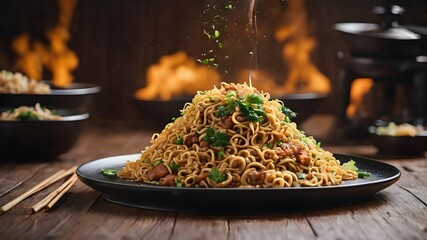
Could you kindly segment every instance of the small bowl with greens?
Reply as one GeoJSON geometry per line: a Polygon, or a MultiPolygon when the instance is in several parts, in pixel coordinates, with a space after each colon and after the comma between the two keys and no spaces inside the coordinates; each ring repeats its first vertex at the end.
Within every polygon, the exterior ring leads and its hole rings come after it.
{"type": "Polygon", "coordinates": [[[69,151],[75,144],[84,130],[87,121],[89,117],[88,113],[81,114],[75,111],[69,110],[57,110],[47,108],[37,103],[35,106],[22,106],[12,109],[0,108],[0,161],[3,159],[26,159],[29,161],[36,158],[50,160],[65,152],[69,151]]]}
{"type": "Polygon", "coordinates": [[[412,125],[408,123],[399,123],[401,124],[391,122],[387,123],[381,123],[376,126],[372,126],[369,128],[370,136],[370,141],[378,150],[379,154],[394,155],[423,155],[424,152],[427,151],[427,131],[425,127],[412,125]]]}

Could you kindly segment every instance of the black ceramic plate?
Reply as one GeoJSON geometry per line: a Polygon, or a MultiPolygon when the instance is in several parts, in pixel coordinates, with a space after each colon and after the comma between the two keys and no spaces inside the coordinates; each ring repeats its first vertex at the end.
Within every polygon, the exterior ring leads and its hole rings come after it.
{"type": "Polygon", "coordinates": [[[0,108],[15,108],[21,106],[33,106],[37,103],[40,103],[41,105],[51,109],[62,109],[75,110],[81,112],[88,112],[92,106],[93,98],[101,89],[99,86],[89,83],[73,83],[69,88],[64,88],[54,87],[51,82],[47,81],[45,82],[51,86],[52,90],[50,94],[22,94],[0,93],[0,108]]]}
{"type": "Polygon", "coordinates": [[[365,158],[336,154],[335,156],[342,162],[346,162],[351,159],[355,160],[360,171],[366,171],[371,173],[370,178],[345,181],[340,186],[269,189],[249,188],[182,188],[158,186],[123,180],[118,178],[105,176],[100,173],[100,168],[119,169],[127,162],[137,160],[140,154],[133,154],[100,159],[81,165],[77,170],[78,178],[88,186],[102,193],[104,198],[112,202],[124,205],[142,208],[174,212],[198,214],[255,214],[278,213],[285,211],[293,211],[338,206],[344,204],[349,204],[369,200],[379,191],[389,186],[398,180],[401,172],[395,167],[385,163],[365,158]]]}

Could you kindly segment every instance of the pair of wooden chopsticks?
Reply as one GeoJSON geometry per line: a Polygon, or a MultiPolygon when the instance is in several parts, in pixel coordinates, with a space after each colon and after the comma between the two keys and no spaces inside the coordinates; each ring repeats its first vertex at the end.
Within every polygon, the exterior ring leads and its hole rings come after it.
{"type": "Polygon", "coordinates": [[[67,192],[69,188],[71,188],[77,179],[77,175],[75,173],[77,166],[75,166],[67,170],[61,170],[57,172],[48,178],[38,184],[26,192],[1,207],[1,210],[3,213],[9,210],[28,197],[42,190],[56,182],[61,179],[67,176],[72,175],[70,178],[54,191],[32,207],[33,212],[37,212],[45,207],[49,209],[52,208],[55,203],[67,192]]]}

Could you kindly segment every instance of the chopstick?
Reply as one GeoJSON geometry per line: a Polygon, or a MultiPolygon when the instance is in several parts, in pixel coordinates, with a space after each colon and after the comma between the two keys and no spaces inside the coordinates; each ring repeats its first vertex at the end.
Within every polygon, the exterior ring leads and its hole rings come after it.
{"type": "Polygon", "coordinates": [[[45,207],[49,208],[50,209],[73,185],[76,181],[78,176],[74,173],[70,178],[54,191],[51,193],[38,203],[33,206],[32,208],[34,213],[38,212],[40,210],[45,207]]]}
{"type": "Polygon", "coordinates": [[[28,197],[42,190],[63,178],[76,172],[77,166],[75,166],[71,168],[65,171],[66,170],[61,170],[57,172],[51,176],[41,182],[26,192],[22,194],[13,200],[9,202],[1,207],[1,210],[3,213],[8,211],[22,201],[28,197]]]}

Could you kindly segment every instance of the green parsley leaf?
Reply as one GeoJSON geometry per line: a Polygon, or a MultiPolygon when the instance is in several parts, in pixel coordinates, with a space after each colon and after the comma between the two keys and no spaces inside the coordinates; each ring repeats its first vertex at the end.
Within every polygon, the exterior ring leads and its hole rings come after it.
{"type": "Polygon", "coordinates": [[[291,122],[291,119],[296,117],[297,115],[298,114],[294,112],[290,109],[284,106],[281,107],[281,112],[286,116],[285,121],[287,122],[291,122]]]}
{"type": "Polygon", "coordinates": [[[168,164],[168,165],[172,171],[177,171],[181,166],[182,165],[176,164],[168,164]]]}
{"type": "Polygon", "coordinates": [[[227,134],[216,131],[213,128],[209,128],[206,132],[206,136],[202,139],[210,145],[214,147],[218,147],[220,146],[224,147],[229,144],[230,137],[227,134]]]}
{"type": "Polygon", "coordinates": [[[179,136],[176,142],[176,144],[180,145],[183,144],[183,137],[181,136],[179,136]]]}
{"type": "Polygon", "coordinates": [[[212,179],[214,181],[218,183],[220,183],[226,180],[227,178],[226,174],[222,173],[217,169],[216,168],[212,168],[210,174],[209,172],[208,177],[212,179]]]}
{"type": "Polygon", "coordinates": [[[229,116],[236,111],[237,106],[240,110],[240,111],[247,121],[254,122],[262,122],[266,114],[263,108],[262,109],[263,100],[261,96],[257,94],[250,94],[245,97],[247,98],[237,98],[237,93],[234,91],[228,91],[225,97],[225,105],[219,106],[217,110],[218,110],[218,116],[221,117],[229,116]]]}
{"type": "Polygon", "coordinates": [[[252,94],[250,94],[246,97],[246,101],[251,104],[263,104],[263,100],[261,96],[260,95],[251,93],[252,94]]]}
{"type": "Polygon", "coordinates": [[[217,110],[218,110],[218,116],[223,117],[232,115],[231,114],[230,108],[229,110],[226,106],[225,106],[219,106],[217,110]]]}
{"type": "Polygon", "coordinates": [[[218,151],[217,153],[218,159],[223,159],[225,155],[224,151],[218,151]]]}

